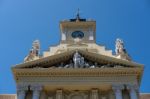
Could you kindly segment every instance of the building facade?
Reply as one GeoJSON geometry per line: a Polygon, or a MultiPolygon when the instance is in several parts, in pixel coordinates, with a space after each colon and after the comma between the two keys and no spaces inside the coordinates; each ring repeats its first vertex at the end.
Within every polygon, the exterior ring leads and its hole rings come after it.
{"type": "Polygon", "coordinates": [[[17,99],[139,99],[139,89],[142,75],[143,71],[143,65],[132,61],[125,48],[122,40],[117,38],[115,47],[116,47],[115,51],[116,53],[112,55],[112,50],[107,50],[104,46],[96,44],[96,21],[92,20],[84,19],[80,18],[79,14],[77,14],[76,18],[62,21],[60,23],[61,37],[60,44],[55,46],[50,47],[48,51],[43,52],[43,55],[40,55],[40,43],[37,39],[33,43],[32,48],[29,53],[25,58],[23,63],[15,65],[12,69],[17,88],[17,99]]]}

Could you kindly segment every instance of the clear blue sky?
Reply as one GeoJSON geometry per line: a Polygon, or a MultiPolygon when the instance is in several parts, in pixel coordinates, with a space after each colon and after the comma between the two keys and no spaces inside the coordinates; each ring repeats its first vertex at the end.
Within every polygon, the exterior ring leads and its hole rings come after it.
{"type": "Polygon", "coordinates": [[[42,51],[48,50],[48,47],[59,43],[60,36],[59,23],[60,20],[67,19],[75,17],[75,13],[79,7],[81,10],[81,17],[86,18],[91,18],[96,20],[97,24],[96,37],[97,35],[97,43],[105,45],[108,49],[112,49],[114,52],[114,47],[115,39],[119,37],[123,39],[125,43],[126,48],[128,52],[132,57],[133,60],[140,63],[145,64],[145,69],[141,85],[140,92],[150,92],[150,77],[149,79],[150,71],[150,59],[149,61],[150,53],[150,0],[0,0],[0,93],[16,93],[15,81],[13,79],[12,73],[10,67],[16,64],[21,63],[31,47],[32,41],[38,38],[41,42],[42,51]]]}

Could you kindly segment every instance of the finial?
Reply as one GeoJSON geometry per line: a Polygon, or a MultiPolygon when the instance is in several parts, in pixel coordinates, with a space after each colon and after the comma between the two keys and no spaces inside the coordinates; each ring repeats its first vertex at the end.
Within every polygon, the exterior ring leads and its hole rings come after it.
{"type": "Polygon", "coordinates": [[[80,9],[78,7],[76,18],[78,21],[80,18],[80,9]]]}
{"type": "Polygon", "coordinates": [[[76,13],[75,14],[75,18],[69,20],[72,22],[82,22],[80,21],[84,22],[87,20],[83,18],[80,18],[80,9],[78,8],[76,13]]]}

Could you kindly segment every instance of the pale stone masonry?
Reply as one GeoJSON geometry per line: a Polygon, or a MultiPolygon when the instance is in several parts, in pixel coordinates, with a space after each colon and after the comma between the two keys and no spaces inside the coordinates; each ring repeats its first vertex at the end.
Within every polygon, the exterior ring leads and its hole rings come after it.
{"type": "Polygon", "coordinates": [[[17,99],[17,98],[16,94],[0,94],[0,99],[17,99]]]}
{"type": "Polygon", "coordinates": [[[12,67],[12,69],[17,88],[17,95],[18,99],[139,99],[139,89],[143,72],[143,65],[133,61],[127,52],[123,40],[117,39],[114,45],[116,48],[115,50],[116,54],[112,54],[112,50],[107,50],[104,46],[96,44],[96,21],[93,20],[81,19],[79,13],[75,19],[66,20],[60,22],[61,37],[60,44],[50,47],[48,51],[44,51],[42,56],[40,53],[40,41],[36,39],[33,43],[32,48],[29,53],[25,58],[23,63],[18,64],[12,67]]]}

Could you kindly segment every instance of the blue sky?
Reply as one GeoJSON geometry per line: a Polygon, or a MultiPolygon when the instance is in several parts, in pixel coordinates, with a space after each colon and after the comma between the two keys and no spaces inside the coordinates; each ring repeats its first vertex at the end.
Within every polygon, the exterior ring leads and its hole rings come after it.
{"type": "Polygon", "coordinates": [[[35,39],[39,39],[41,41],[41,45],[42,51],[48,50],[48,47],[59,43],[60,35],[59,24],[60,20],[74,18],[76,12],[79,7],[80,9],[82,19],[83,18],[90,18],[95,19],[97,24],[96,37],[96,43],[104,45],[108,48],[106,49],[111,49],[114,51],[115,47],[114,43],[116,38],[121,38],[124,40],[126,49],[131,56],[134,61],[144,64],[145,68],[141,85],[140,91],[145,93],[150,92],[150,81],[149,77],[150,73],[150,64],[149,60],[150,54],[150,10],[150,0],[0,0],[0,60],[0,94],[5,93],[16,93],[16,88],[12,73],[10,68],[14,65],[22,62],[25,56],[27,55],[32,43],[35,39]]]}

